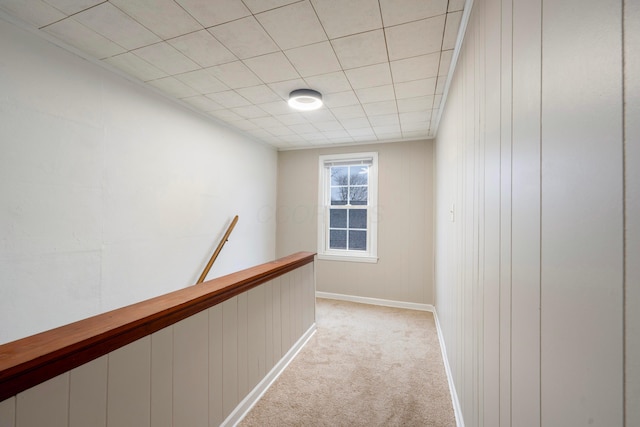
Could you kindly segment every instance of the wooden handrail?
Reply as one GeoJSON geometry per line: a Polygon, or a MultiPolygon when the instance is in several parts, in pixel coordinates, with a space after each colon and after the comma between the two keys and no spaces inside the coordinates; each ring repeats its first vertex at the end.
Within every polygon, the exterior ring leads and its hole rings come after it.
{"type": "Polygon", "coordinates": [[[227,229],[223,237],[220,241],[217,247],[211,257],[208,263],[200,276],[196,284],[199,284],[203,282],[208,274],[210,269],[217,258],[224,245],[228,240],[229,236],[233,230],[238,220],[238,215],[236,215],[227,229]]]}
{"type": "Polygon", "coordinates": [[[109,353],[117,349],[218,304],[250,289],[309,263],[313,262],[315,253],[300,252],[276,260],[205,282],[200,286],[193,286],[44,332],[5,344],[0,346],[0,402],[38,384],[109,353]]]}

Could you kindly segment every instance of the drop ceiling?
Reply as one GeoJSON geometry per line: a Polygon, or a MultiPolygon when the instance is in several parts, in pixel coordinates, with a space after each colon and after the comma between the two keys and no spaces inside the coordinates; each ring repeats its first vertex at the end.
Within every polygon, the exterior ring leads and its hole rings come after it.
{"type": "Polygon", "coordinates": [[[295,149],[329,145],[410,140],[433,138],[460,26],[465,0],[71,0],[0,0],[1,10],[54,39],[133,78],[215,119],[280,149],[295,149]],[[286,103],[290,91],[303,88],[315,89],[323,94],[325,104],[319,111],[295,112],[286,103]]]}

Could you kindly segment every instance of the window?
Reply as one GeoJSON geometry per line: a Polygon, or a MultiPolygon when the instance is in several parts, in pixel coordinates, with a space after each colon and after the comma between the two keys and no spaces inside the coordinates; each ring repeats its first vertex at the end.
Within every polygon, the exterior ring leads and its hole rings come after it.
{"type": "Polygon", "coordinates": [[[320,156],[319,163],[319,205],[321,213],[318,222],[318,258],[349,261],[370,262],[377,262],[377,153],[354,153],[338,155],[320,156]]]}

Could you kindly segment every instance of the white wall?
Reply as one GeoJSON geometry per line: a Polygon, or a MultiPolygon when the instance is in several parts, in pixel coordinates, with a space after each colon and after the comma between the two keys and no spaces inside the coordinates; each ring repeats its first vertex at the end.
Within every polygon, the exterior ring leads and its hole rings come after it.
{"type": "Polygon", "coordinates": [[[0,343],[5,342],[195,283],[233,215],[240,215],[239,223],[210,274],[211,278],[270,260],[275,256],[275,220],[259,216],[262,209],[275,205],[277,152],[194,112],[0,19],[0,202],[0,343]]]}
{"type": "Polygon", "coordinates": [[[317,251],[318,191],[318,161],[320,155],[341,153],[378,152],[378,264],[322,260],[316,262],[318,291],[355,296],[425,304],[433,304],[433,218],[433,141],[414,141],[412,142],[376,144],[279,152],[278,161],[277,256],[299,251],[317,251]]]}
{"type": "MultiPolygon", "coordinates": [[[[625,379],[623,353],[625,238],[627,246],[627,292],[639,282],[628,249],[638,247],[638,230],[625,232],[624,213],[625,203],[623,163],[623,88],[622,3],[617,1],[476,0],[436,141],[436,307],[444,334],[448,355],[467,426],[623,426],[625,384],[637,393],[638,378],[628,366],[631,359],[637,370],[638,339],[627,335],[627,374],[625,379]],[[449,206],[455,204],[456,222],[449,221],[449,206]]],[[[637,178],[637,151],[627,161],[627,226],[638,217],[637,195],[630,204],[629,190],[637,191],[637,180],[629,187],[631,174],[637,178]]],[[[627,300],[626,313],[639,311],[638,296],[627,300]]],[[[638,425],[637,414],[629,404],[626,424],[638,425]]],[[[627,80],[638,81],[637,68],[628,68],[627,80]]],[[[626,98],[638,100],[637,86],[626,98]]],[[[637,124],[627,128],[627,139],[637,124]]]]}

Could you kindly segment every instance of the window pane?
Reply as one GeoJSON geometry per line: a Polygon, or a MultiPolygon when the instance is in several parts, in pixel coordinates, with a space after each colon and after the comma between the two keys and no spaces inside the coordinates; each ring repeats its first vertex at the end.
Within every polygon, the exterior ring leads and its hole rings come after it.
{"type": "Polygon", "coordinates": [[[349,181],[348,180],[348,176],[349,168],[345,166],[343,167],[331,167],[331,185],[333,186],[348,185],[349,181]]]}
{"type": "Polygon", "coordinates": [[[350,166],[350,185],[368,185],[368,166],[364,166],[358,165],[360,166],[350,166]]]}
{"type": "Polygon", "coordinates": [[[354,229],[352,228],[356,228],[367,229],[367,209],[349,209],[349,228],[354,229]]]}
{"type": "Polygon", "coordinates": [[[366,231],[357,231],[349,230],[349,250],[366,250],[366,231]]]}
{"type": "Polygon", "coordinates": [[[330,230],[330,242],[329,247],[332,249],[346,249],[346,239],[347,235],[345,230],[330,230]]]}
{"type": "Polygon", "coordinates": [[[347,209],[330,209],[330,228],[347,228],[347,209]]]}
{"type": "Polygon", "coordinates": [[[347,205],[348,194],[349,188],[346,186],[342,187],[331,187],[331,205],[347,205]]]}
{"type": "Polygon", "coordinates": [[[351,187],[350,195],[351,201],[349,202],[353,205],[367,205],[368,199],[368,187],[351,187]]]}

